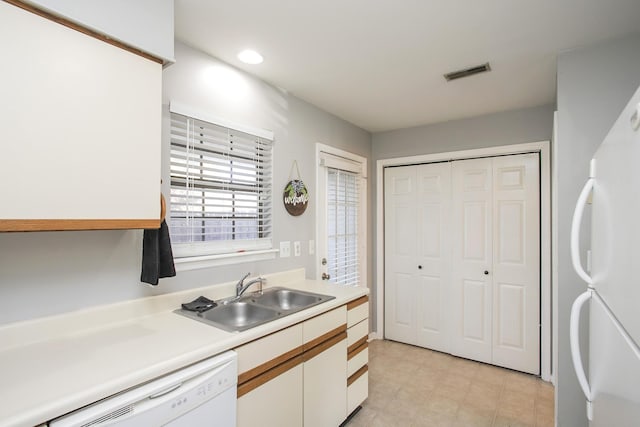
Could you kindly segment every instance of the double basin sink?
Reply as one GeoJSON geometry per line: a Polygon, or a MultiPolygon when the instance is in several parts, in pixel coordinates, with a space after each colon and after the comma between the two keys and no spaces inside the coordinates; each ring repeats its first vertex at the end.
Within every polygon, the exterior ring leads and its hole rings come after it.
{"type": "Polygon", "coordinates": [[[224,302],[217,306],[201,313],[181,309],[175,312],[228,331],[243,331],[269,322],[330,300],[336,297],[280,287],[266,289],[261,293],[257,293],[241,297],[240,299],[224,302]]]}

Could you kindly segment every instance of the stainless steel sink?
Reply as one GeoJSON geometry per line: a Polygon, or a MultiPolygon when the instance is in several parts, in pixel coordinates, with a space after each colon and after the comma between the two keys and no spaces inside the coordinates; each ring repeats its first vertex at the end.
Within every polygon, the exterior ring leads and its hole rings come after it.
{"type": "Polygon", "coordinates": [[[224,302],[217,306],[202,313],[198,313],[181,309],[174,312],[228,331],[243,331],[269,322],[282,317],[322,303],[336,297],[278,287],[265,290],[262,294],[256,294],[245,296],[238,300],[232,300],[224,302]]]}
{"type": "Polygon", "coordinates": [[[262,324],[280,317],[281,313],[275,310],[261,306],[255,305],[242,301],[224,304],[197,315],[201,319],[211,322],[224,329],[235,331],[241,331],[262,324]]]}
{"type": "Polygon", "coordinates": [[[296,311],[316,305],[334,298],[334,297],[284,288],[272,288],[259,295],[255,295],[247,298],[246,300],[259,305],[275,308],[279,310],[290,311],[296,311]]]}

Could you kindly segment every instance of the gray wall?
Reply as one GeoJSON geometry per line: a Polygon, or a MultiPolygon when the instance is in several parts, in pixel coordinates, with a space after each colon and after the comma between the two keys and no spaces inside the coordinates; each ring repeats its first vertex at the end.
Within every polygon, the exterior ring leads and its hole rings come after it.
{"type": "MultiPolygon", "coordinates": [[[[315,143],[319,142],[347,150],[370,159],[370,134],[311,105],[202,53],[176,43],[176,63],[166,68],[163,75],[164,103],[175,100],[237,122],[275,131],[274,180],[274,243],[277,248],[282,240],[302,241],[302,256],[180,272],[176,278],[162,279],[156,288],[139,282],[140,271],[142,230],[107,231],[0,233],[0,324],[75,310],[85,307],[105,304],[234,280],[246,272],[261,274],[303,267],[307,269],[307,277],[315,276],[315,257],[308,254],[308,241],[315,238],[315,143]],[[286,182],[294,158],[298,162],[302,178],[309,187],[312,200],[306,212],[297,218],[288,215],[278,197],[286,182]]],[[[163,123],[163,145],[167,144],[166,119],[163,123]]],[[[163,193],[167,194],[168,179],[164,178],[163,193]]],[[[163,171],[166,177],[168,164],[163,171]]]]}
{"type": "MultiPolygon", "coordinates": [[[[371,174],[371,180],[375,181],[375,161],[382,159],[438,153],[513,144],[551,140],[554,106],[547,105],[538,107],[511,111],[430,125],[378,133],[374,134],[372,140],[372,166],[374,170],[371,174]]],[[[375,300],[375,290],[382,279],[374,281],[372,292],[375,300]]],[[[378,238],[383,236],[374,236],[374,246],[378,238]]],[[[372,206],[376,206],[375,193],[372,206]]],[[[377,320],[373,319],[374,328],[377,320]]],[[[376,301],[371,304],[375,307],[376,301]]]]}
{"type": "Polygon", "coordinates": [[[424,126],[377,133],[373,135],[372,144],[372,155],[374,160],[398,157],[445,152],[512,144],[542,141],[551,139],[553,116],[553,106],[547,105],[538,107],[504,112],[424,126]]]}
{"type": "MultiPolygon", "coordinates": [[[[564,53],[559,56],[557,78],[558,136],[555,149],[557,174],[556,180],[558,199],[557,203],[558,217],[556,228],[558,235],[557,267],[558,277],[557,294],[558,326],[558,357],[556,398],[557,402],[557,425],[564,427],[586,426],[585,401],[574,374],[569,347],[569,317],[571,304],[577,295],[585,290],[585,285],[573,271],[569,248],[571,220],[575,203],[588,174],[590,159],[614,122],[640,83],[640,34],[634,36],[564,53]]],[[[588,243],[588,229],[584,227],[582,242],[588,243]]]]}

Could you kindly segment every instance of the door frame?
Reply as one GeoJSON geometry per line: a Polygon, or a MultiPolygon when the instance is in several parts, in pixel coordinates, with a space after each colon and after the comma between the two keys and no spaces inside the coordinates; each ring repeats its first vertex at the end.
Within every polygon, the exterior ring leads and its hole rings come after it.
{"type": "Polygon", "coordinates": [[[431,154],[382,159],[376,161],[376,308],[376,329],[375,338],[384,338],[384,268],[385,264],[384,253],[384,168],[391,166],[401,166],[424,163],[459,160],[482,157],[530,153],[540,153],[540,248],[541,252],[540,269],[541,291],[540,295],[541,313],[540,371],[542,380],[553,381],[552,372],[552,313],[551,296],[552,288],[551,265],[551,237],[551,174],[550,141],[545,141],[534,142],[431,154]]]}

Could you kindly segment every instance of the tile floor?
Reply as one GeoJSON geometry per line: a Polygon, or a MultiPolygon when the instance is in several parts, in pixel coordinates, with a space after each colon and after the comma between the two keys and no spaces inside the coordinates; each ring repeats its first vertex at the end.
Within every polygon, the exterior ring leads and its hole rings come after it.
{"type": "Polygon", "coordinates": [[[369,396],[362,408],[346,426],[351,427],[433,426],[468,427],[497,426],[504,427],[509,426],[554,427],[554,390],[552,385],[533,376],[421,348],[385,340],[373,340],[369,346],[369,396]]]}

